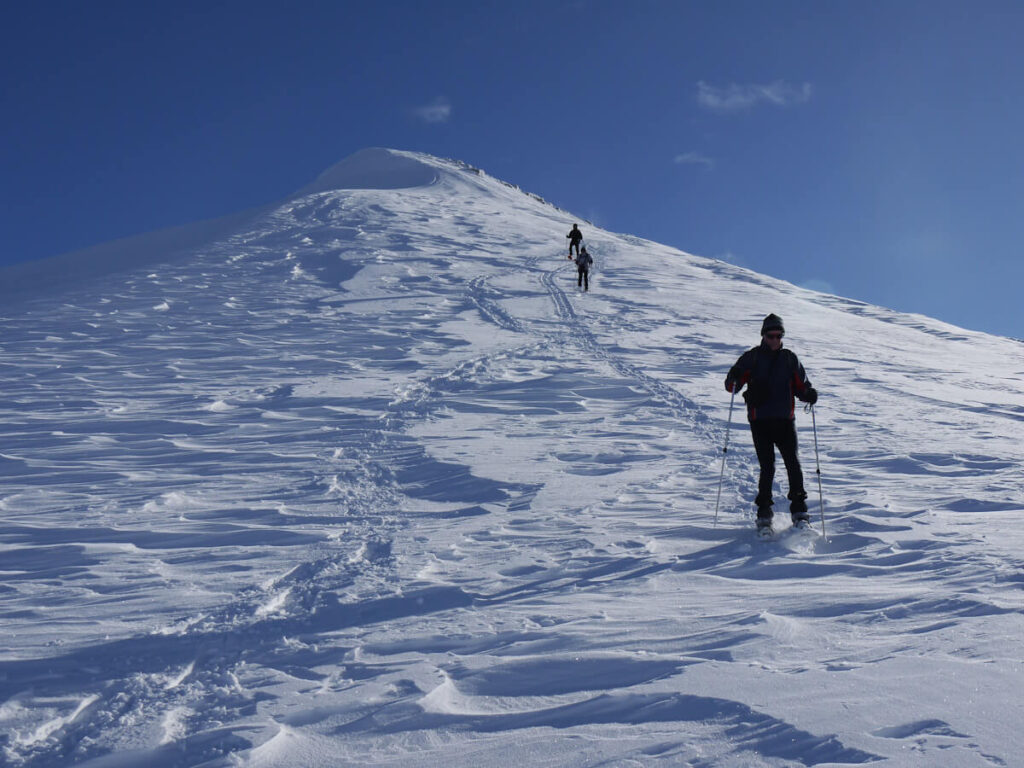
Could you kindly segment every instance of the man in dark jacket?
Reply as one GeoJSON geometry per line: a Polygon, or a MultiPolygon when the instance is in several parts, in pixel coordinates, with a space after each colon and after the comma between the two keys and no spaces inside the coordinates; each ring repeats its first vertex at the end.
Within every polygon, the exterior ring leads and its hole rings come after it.
{"type": "Polygon", "coordinates": [[[790,509],[793,525],[804,526],[809,519],[802,471],[798,460],[794,396],[813,406],[818,397],[796,355],[783,347],[782,341],[785,331],[782,318],[770,313],[762,322],[760,345],[745,352],[730,369],[725,382],[726,391],[735,392],[747,385],[744,393],[753,440],[760,467],[758,493],[756,499],[758,529],[770,530],[773,512],[772,490],[775,470],[775,447],[782,456],[788,474],[790,509]]]}
{"type": "Polygon", "coordinates": [[[576,255],[579,256],[580,250],[580,244],[583,238],[582,232],[578,228],[578,224],[573,224],[571,231],[565,236],[570,240],[569,247],[569,254],[568,258],[572,258],[573,247],[575,247],[576,255]]]}

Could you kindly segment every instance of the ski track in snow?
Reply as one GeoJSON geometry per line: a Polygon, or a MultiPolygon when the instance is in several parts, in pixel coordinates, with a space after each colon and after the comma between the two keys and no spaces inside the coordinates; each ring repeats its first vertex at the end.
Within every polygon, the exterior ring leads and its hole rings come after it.
{"type": "MultiPolygon", "coordinates": [[[[462,164],[380,152],[362,156],[364,174],[436,180],[427,186],[312,191],[262,214],[233,235],[173,258],[52,295],[28,296],[3,311],[0,476],[0,753],[10,766],[620,765],[761,766],[1013,766],[1020,709],[1023,537],[1013,524],[1021,512],[1022,345],[791,286],[741,269],[583,225],[596,264],[589,293],[580,293],[561,241],[572,217],[462,164]],[[729,412],[721,381],[767,311],[778,311],[822,398],[817,415],[828,536],[782,531],[770,542],[753,534],[754,459],[739,400],[733,415],[719,525],[711,524],[729,412]]],[[[813,516],[820,514],[809,414],[797,418],[813,516]]]]}

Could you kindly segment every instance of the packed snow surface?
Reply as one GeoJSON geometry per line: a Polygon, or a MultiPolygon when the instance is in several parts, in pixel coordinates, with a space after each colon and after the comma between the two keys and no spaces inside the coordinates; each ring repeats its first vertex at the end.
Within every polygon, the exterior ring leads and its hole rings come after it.
{"type": "Polygon", "coordinates": [[[411,153],[369,149],[339,164],[289,200],[181,239],[141,238],[77,257],[73,282],[56,289],[22,270],[0,309],[0,764],[15,767],[349,766],[861,766],[1022,766],[1024,495],[1024,344],[792,286],[734,266],[599,229],[464,164],[411,153]],[[779,315],[822,400],[796,416],[816,532],[789,531],[784,478],[777,490],[777,537],[760,542],[753,533],[754,457],[740,402],[732,412],[722,379],[771,311],[779,315]],[[579,292],[564,235],[579,222],[596,263],[590,293],[579,292]],[[713,510],[724,459],[724,482],[717,526],[713,510]]]}

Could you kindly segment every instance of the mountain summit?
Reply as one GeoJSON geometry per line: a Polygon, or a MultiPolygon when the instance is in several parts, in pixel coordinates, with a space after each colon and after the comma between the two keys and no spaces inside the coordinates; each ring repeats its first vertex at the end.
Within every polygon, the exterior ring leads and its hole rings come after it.
{"type": "Polygon", "coordinates": [[[634,237],[604,231],[461,162],[373,148],[349,157],[289,199],[231,219],[103,246],[63,262],[64,285],[48,293],[26,282],[0,312],[0,568],[0,750],[10,766],[435,766],[602,764],[737,766],[891,765],[1010,766],[1017,761],[1022,550],[1022,344],[824,294],[634,237]],[[822,399],[796,420],[815,527],[825,515],[828,537],[788,533],[766,543],[754,537],[755,460],[744,421],[722,386],[728,367],[759,339],[761,318],[776,312],[822,399]],[[595,263],[590,293],[579,293],[565,235],[578,222],[595,263]],[[724,477],[721,516],[712,522],[719,477],[724,477]]]}
{"type": "Polygon", "coordinates": [[[370,148],[359,151],[336,164],[323,173],[313,182],[298,192],[297,196],[338,189],[396,189],[425,186],[436,183],[440,175],[442,164],[427,156],[409,152],[380,148],[370,148]]]}
{"type": "Polygon", "coordinates": [[[355,153],[323,172],[315,180],[284,200],[233,214],[118,240],[47,259],[0,268],[0,298],[10,303],[42,294],[55,295],[66,288],[78,286],[94,278],[107,276],[182,258],[246,229],[263,217],[295,200],[324,192],[365,190],[395,191],[437,185],[434,195],[490,194],[508,198],[507,191],[518,189],[489,177],[481,171],[461,162],[442,159],[420,153],[381,148],[368,148],[355,153]]]}

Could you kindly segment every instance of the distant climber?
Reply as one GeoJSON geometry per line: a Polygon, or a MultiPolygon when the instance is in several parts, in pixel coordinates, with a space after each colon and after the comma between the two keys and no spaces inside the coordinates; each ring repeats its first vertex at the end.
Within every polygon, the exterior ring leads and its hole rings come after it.
{"type": "Polygon", "coordinates": [[[577,224],[573,224],[571,231],[565,236],[570,240],[569,247],[569,253],[567,258],[571,259],[572,257],[573,248],[575,248],[578,257],[580,253],[580,244],[583,239],[582,233],[578,228],[577,224]]]}
{"type": "Polygon", "coordinates": [[[578,272],[578,287],[583,287],[584,291],[589,291],[589,274],[590,268],[593,263],[592,257],[584,246],[578,255],[575,261],[578,272]]]}

